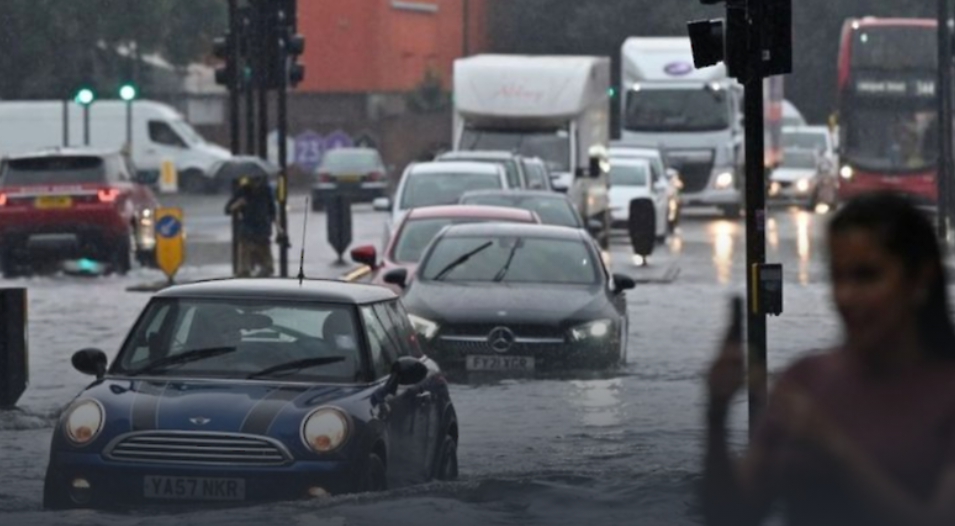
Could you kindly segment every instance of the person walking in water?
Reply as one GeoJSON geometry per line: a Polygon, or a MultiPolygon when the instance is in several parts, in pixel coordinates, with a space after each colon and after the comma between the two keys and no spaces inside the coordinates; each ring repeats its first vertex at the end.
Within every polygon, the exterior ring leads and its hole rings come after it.
{"type": "Polygon", "coordinates": [[[714,525],[758,525],[778,502],[784,504],[782,511],[790,526],[880,526],[955,525],[955,330],[951,321],[943,256],[931,222],[905,198],[885,192],[859,197],[843,206],[828,226],[832,296],[844,330],[843,341],[834,349],[805,356],[785,370],[775,384],[743,458],[733,459],[728,448],[726,427],[731,402],[745,382],[743,353],[737,330],[731,330],[708,374],[707,433],[702,502],[706,523],[714,525]]]}
{"type": "Polygon", "coordinates": [[[274,262],[271,249],[272,228],[276,218],[276,203],[266,177],[255,178],[241,178],[225,209],[227,215],[238,215],[238,256],[237,275],[244,278],[253,275],[259,277],[270,277],[274,275],[274,262]]]}

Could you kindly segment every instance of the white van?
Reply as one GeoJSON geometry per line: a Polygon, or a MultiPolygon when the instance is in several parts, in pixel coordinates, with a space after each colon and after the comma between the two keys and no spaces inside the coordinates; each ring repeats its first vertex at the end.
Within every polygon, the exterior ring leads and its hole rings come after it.
{"type": "MultiPolygon", "coordinates": [[[[212,182],[209,170],[217,161],[230,158],[232,153],[220,146],[207,142],[184,120],[183,116],[170,106],[153,101],[140,100],[132,102],[132,159],[143,181],[151,183],[157,180],[164,160],[174,161],[179,173],[179,188],[187,192],[203,192],[211,188],[212,182]]],[[[0,105],[0,157],[25,153],[57,146],[81,146],[85,143],[83,108],[72,102],[65,104],[61,101],[2,101],[0,105]],[[68,115],[68,126],[64,126],[64,114],[68,115]]],[[[90,146],[101,149],[120,151],[127,142],[127,103],[121,101],[105,100],[94,102],[89,109],[89,132],[90,146]]]]}

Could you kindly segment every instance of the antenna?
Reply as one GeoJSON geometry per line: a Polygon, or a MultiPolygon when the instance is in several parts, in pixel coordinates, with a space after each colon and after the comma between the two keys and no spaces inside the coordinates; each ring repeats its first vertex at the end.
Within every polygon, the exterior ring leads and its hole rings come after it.
{"type": "Polygon", "coordinates": [[[307,225],[308,215],[310,208],[310,196],[306,196],[305,201],[305,211],[303,223],[303,239],[300,251],[300,263],[298,277],[299,283],[301,286],[305,278],[304,271],[304,259],[307,225]]]}

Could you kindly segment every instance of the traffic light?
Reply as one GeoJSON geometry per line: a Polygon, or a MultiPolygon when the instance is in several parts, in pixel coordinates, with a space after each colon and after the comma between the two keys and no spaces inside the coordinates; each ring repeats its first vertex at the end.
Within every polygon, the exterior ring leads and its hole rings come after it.
{"type": "Polygon", "coordinates": [[[96,97],[94,92],[92,89],[83,87],[77,91],[74,97],[74,101],[78,104],[82,106],[89,106],[94,102],[96,97]]]}
{"type": "Polygon", "coordinates": [[[304,80],[305,74],[305,66],[298,63],[298,58],[304,53],[305,47],[305,40],[303,36],[297,33],[288,35],[285,42],[286,50],[286,54],[288,58],[288,85],[294,88],[304,80]]]}
{"type": "Polygon", "coordinates": [[[138,91],[135,85],[131,83],[128,83],[121,86],[118,93],[121,100],[128,102],[130,102],[136,99],[138,95],[138,91]]]}
{"type": "Polygon", "coordinates": [[[764,58],[763,71],[766,76],[787,74],[792,73],[793,66],[792,31],[792,0],[770,0],[765,3],[765,19],[767,23],[763,25],[763,48],[766,53],[766,58],[764,58]]]}
{"type": "Polygon", "coordinates": [[[726,65],[728,75],[741,81],[745,81],[747,74],[747,45],[746,0],[699,0],[704,4],[711,5],[726,2],[726,18],[692,21],[687,24],[693,53],[694,64],[697,68],[710,67],[722,62],[726,65]]]}
{"type": "Polygon", "coordinates": [[[227,87],[230,91],[234,89],[237,83],[236,64],[234,63],[231,51],[232,47],[232,35],[228,31],[224,36],[215,38],[213,42],[213,55],[224,63],[215,69],[215,80],[217,84],[227,87]]]}

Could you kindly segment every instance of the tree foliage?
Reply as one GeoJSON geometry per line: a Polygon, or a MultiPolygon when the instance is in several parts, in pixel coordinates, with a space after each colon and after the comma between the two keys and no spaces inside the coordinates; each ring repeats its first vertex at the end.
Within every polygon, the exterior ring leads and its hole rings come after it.
{"type": "Polygon", "coordinates": [[[138,62],[120,54],[118,50],[134,46],[139,55],[158,53],[175,66],[183,66],[201,57],[208,51],[212,39],[226,28],[226,3],[220,0],[3,0],[0,4],[0,19],[3,23],[0,41],[0,99],[68,98],[79,85],[90,85],[104,93],[125,81],[138,81],[148,94],[150,79],[138,62]]]}
{"type": "MultiPolygon", "coordinates": [[[[492,1],[492,40],[495,51],[510,53],[596,54],[613,57],[615,79],[619,76],[619,52],[624,39],[631,36],[686,36],[686,21],[697,19],[723,17],[723,8],[702,6],[698,0],[669,1],[641,0],[536,0],[504,1],[492,1]]],[[[837,54],[842,23],[848,17],[870,16],[935,17],[935,3],[922,0],[865,0],[807,1],[793,0],[794,20],[794,73],[786,78],[786,95],[813,121],[822,122],[834,108],[837,54]]]]}

